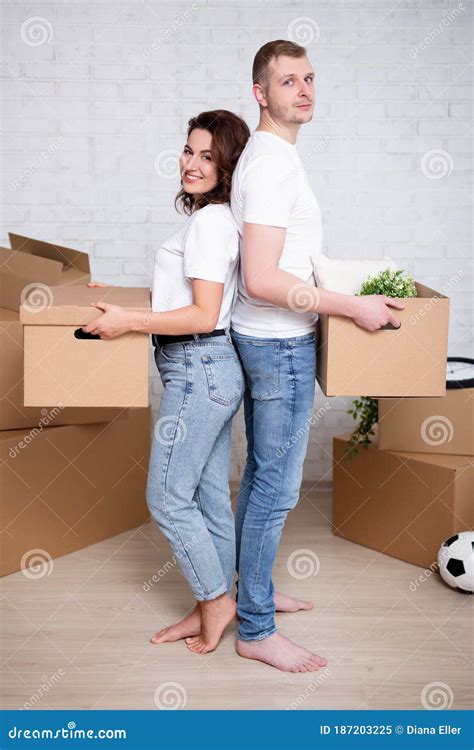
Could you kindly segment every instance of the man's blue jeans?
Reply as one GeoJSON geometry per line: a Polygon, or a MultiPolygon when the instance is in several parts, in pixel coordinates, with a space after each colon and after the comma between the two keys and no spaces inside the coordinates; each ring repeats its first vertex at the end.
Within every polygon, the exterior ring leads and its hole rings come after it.
{"type": "Polygon", "coordinates": [[[245,373],[246,385],[244,404],[248,454],[237,505],[236,530],[238,586],[239,639],[249,641],[265,639],[276,631],[274,612],[272,571],[286,515],[298,502],[314,402],[316,358],[314,332],[299,337],[262,339],[246,336],[231,330],[232,339],[245,373]]]}

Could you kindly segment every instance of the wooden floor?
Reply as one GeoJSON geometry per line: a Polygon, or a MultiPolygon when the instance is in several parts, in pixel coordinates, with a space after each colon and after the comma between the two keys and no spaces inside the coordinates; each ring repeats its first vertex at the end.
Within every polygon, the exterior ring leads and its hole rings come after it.
{"type": "Polygon", "coordinates": [[[416,586],[421,569],[333,536],[330,529],[330,492],[311,492],[288,517],[275,571],[275,582],[282,591],[315,601],[315,611],[277,617],[281,632],[329,659],[328,668],[314,674],[287,674],[237,656],[234,650],[234,627],[229,628],[218,650],[206,656],[191,654],[182,643],[153,646],[147,640],[157,629],[176,620],[192,607],[193,601],[166,542],[152,523],[54,561],[52,574],[31,581],[20,572],[2,579],[2,658],[1,703],[3,708],[20,708],[26,703],[36,708],[127,709],[183,708],[188,709],[421,709],[424,702],[441,700],[454,709],[470,708],[473,704],[472,665],[472,610],[474,597],[447,588],[435,573],[416,586]],[[289,574],[288,563],[291,553],[296,577],[289,574]],[[150,587],[145,584],[154,574],[157,581],[150,587]],[[304,555],[313,569],[304,565],[304,555]]]}

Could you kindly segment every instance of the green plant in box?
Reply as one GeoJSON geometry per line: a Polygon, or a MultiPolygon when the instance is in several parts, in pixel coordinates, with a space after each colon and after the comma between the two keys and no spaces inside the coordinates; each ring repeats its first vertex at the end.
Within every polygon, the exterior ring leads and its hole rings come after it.
{"type": "MultiPolygon", "coordinates": [[[[394,298],[416,297],[417,293],[414,278],[405,275],[404,269],[394,270],[387,268],[375,276],[371,276],[363,283],[357,296],[379,294],[394,298]]],[[[358,446],[362,444],[366,449],[371,442],[370,436],[375,434],[373,428],[378,419],[378,400],[370,397],[362,397],[353,401],[352,406],[347,412],[355,419],[359,419],[358,425],[351,435],[350,442],[351,449],[348,458],[354,458],[358,453],[358,446]]]]}
{"type": "Polygon", "coordinates": [[[413,278],[409,276],[404,276],[405,272],[404,269],[394,270],[388,268],[374,276],[369,276],[367,280],[362,284],[360,291],[356,296],[365,295],[384,295],[395,298],[397,297],[401,298],[416,297],[417,293],[415,283],[413,278]]]}

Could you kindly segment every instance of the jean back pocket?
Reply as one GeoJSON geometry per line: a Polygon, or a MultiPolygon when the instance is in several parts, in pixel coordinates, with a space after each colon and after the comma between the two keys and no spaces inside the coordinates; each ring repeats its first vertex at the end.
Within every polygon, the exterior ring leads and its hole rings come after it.
{"type": "Polygon", "coordinates": [[[211,400],[224,405],[230,405],[242,398],[244,389],[244,380],[242,370],[236,354],[233,353],[212,355],[210,354],[201,355],[201,360],[203,364],[207,380],[209,397],[211,400]]]}

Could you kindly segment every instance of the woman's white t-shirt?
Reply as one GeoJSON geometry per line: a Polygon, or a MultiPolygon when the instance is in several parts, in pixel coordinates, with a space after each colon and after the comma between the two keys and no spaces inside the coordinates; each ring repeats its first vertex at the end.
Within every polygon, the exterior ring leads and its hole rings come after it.
{"type": "MultiPolygon", "coordinates": [[[[315,285],[312,258],[321,254],[322,227],[320,207],[311,187],[296,147],[275,134],[264,131],[253,131],[241,155],[233,175],[231,199],[231,209],[241,234],[244,222],[286,228],[284,245],[278,264],[281,269],[292,274],[311,286],[315,285]]],[[[318,314],[282,308],[248,295],[241,268],[238,283],[238,293],[232,319],[232,326],[238,332],[255,337],[280,338],[298,336],[314,330],[318,314]]]]}
{"type": "Polygon", "coordinates": [[[164,312],[193,304],[191,279],[198,279],[224,283],[224,293],[217,328],[224,329],[229,326],[236,288],[239,256],[239,238],[238,229],[228,204],[210,204],[189,215],[178,230],[163,242],[156,252],[155,257],[152,292],[152,312],[164,312]]]}

